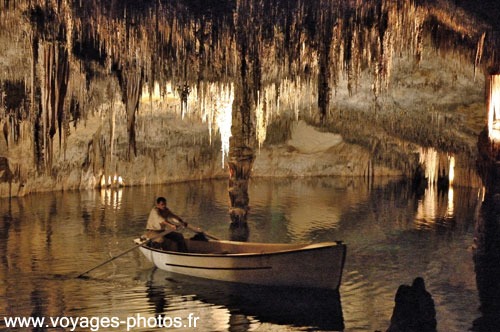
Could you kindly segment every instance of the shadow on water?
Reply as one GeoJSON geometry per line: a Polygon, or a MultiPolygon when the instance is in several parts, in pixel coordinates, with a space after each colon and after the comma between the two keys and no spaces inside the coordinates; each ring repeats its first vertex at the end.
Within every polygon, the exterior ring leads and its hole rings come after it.
{"type": "Polygon", "coordinates": [[[181,296],[187,296],[213,306],[222,306],[228,309],[231,315],[241,316],[237,319],[240,324],[242,316],[250,317],[264,323],[269,323],[299,327],[310,330],[344,331],[344,324],[339,291],[276,287],[269,287],[241,284],[236,284],[202,279],[179,275],[156,269],[140,273],[137,278],[146,282],[147,290],[146,295],[156,314],[163,314],[167,309],[166,293],[174,293],[181,296]]]}

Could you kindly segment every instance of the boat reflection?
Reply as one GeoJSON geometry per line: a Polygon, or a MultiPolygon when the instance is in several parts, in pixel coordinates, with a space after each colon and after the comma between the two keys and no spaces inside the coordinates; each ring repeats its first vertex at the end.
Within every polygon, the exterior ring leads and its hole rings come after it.
{"type": "Polygon", "coordinates": [[[156,314],[162,314],[170,310],[166,295],[172,293],[192,301],[200,301],[217,310],[212,313],[216,315],[222,309],[226,313],[223,318],[226,322],[217,322],[217,325],[228,325],[230,331],[250,330],[253,323],[269,323],[296,327],[312,330],[344,331],[344,324],[339,291],[276,287],[269,287],[213,281],[179,275],[156,269],[140,273],[138,278],[146,282],[148,302],[151,306],[151,310],[156,314]]]}

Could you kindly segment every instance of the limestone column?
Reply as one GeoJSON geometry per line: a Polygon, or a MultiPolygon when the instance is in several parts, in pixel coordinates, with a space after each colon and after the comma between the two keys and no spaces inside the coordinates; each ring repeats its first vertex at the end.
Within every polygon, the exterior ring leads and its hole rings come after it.
{"type": "Polygon", "coordinates": [[[232,108],[232,122],[228,165],[230,174],[229,181],[230,212],[231,224],[230,228],[232,240],[246,241],[248,237],[247,217],[249,209],[248,182],[250,177],[255,156],[256,137],[255,120],[255,107],[257,95],[260,85],[259,37],[252,19],[253,5],[251,1],[239,1],[235,19],[238,62],[238,74],[235,85],[235,95],[232,108]]]}
{"type": "Polygon", "coordinates": [[[249,208],[248,183],[255,158],[255,124],[252,118],[251,105],[248,99],[248,95],[243,92],[243,85],[236,89],[233,105],[231,134],[228,167],[229,165],[229,181],[228,190],[230,199],[231,237],[232,240],[246,241],[248,238],[247,216],[249,208]]]}

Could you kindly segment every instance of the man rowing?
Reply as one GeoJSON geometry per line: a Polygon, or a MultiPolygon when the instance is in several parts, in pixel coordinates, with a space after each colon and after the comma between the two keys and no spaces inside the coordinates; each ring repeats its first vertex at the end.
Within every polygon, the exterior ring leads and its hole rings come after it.
{"type": "Polygon", "coordinates": [[[177,231],[180,225],[176,224],[175,221],[187,228],[187,223],[183,221],[180,217],[176,215],[167,208],[167,200],[163,197],[158,197],[156,201],[156,206],[152,208],[148,218],[146,228],[147,230],[146,237],[152,238],[163,232],[168,231],[168,233],[162,237],[153,240],[151,246],[155,248],[166,250],[172,250],[170,247],[171,242],[176,243],[177,251],[186,252],[187,250],[185,241],[183,235],[177,231]]]}

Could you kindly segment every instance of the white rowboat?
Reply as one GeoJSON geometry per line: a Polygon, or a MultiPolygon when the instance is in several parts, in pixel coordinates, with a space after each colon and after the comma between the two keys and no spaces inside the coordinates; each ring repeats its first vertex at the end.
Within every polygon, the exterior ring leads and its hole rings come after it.
{"type": "MultiPolygon", "coordinates": [[[[262,285],[336,289],[339,289],[346,253],[346,246],[340,242],[330,242],[314,244],[273,244],[210,240],[211,241],[198,241],[186,239],[188,252],[165,251],[144,245],[140,247],[141,252],[154,264],[161,270],[202,278],[224,281],[262,285]]],[[[136,244],[141,244],[141,239],[135,239],[136,244]]]]}

